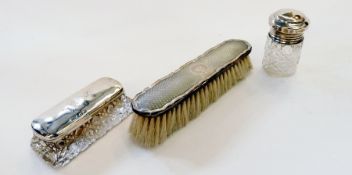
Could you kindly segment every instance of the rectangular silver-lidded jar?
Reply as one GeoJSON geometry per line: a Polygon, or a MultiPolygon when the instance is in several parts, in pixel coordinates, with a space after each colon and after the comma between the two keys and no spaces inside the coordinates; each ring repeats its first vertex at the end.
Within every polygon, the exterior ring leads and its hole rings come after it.
{"type": "Polygon", "coordinates": [[[74,94],[41,115],[31,123],[33,133],[33,137],[31,143],[31,147],[46,161],[55,167],[62,167],[68,163],[80,153],[86,149],[98,139],[105,135],[110,129],[118,124],[128,116],[132,112],[129,98],[125,95],[122,87],[120,83],[113,79],[105,77],[97,80],[74,94]]]}

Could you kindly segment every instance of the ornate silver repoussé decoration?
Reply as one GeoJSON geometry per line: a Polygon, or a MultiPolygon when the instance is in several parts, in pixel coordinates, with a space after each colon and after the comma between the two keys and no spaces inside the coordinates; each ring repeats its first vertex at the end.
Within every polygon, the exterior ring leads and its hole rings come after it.
{"type": "Polygon", "coordinates": [[[33,120],[31,125],[33,130],[34,135],[31,142],[31,147],[46,161],[55,167],[61,167],[65,165],[87,148],[98,139],[105,135],[108,131],[118,124],[131,114],[132,110],[131,111],[130,99],[126,96],[124,94],[123,88],[119,82],[110,78],[101,78],[94,82],[57,105],[43,114],[37,119],[33,120]]]}

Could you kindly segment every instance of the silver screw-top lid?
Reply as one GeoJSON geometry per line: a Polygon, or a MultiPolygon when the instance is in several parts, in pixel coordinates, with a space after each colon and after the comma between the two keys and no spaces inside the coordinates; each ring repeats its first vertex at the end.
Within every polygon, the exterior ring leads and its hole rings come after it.
{"type": "Polygon", "coordinates": [[[269,36],[275,41],[279,43],[286,44],[295,44],[299,43],[304,40],[303,39],[303,35],[304,31],[308,28],[309,24],[309,19],[301,12],[297,10],[291,9],[281,9],[272,14],[269,18],[269,25],[272,27],[270,33],[269,31],[269,36]]]}

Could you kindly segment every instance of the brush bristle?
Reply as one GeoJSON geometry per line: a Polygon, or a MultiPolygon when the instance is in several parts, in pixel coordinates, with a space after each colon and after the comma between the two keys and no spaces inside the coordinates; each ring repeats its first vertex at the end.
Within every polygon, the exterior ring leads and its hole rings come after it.
{"type": "Polygon", "coordinates": [[[135,113],[130,128],[130,132],[135,141],[139,144],[145,147],[153,147],[162,143],[171,135],[176,131],[184,126],[193,119],[197,117],[206,107],[212,103],[233,86],[247,75],[252,67],[249,57],[245,57],[236,63],[214,79],[205,85],[188,98],[176,106],[172,108],[167,112],[159,116],[151,117],[142,116],[135,113]]]}

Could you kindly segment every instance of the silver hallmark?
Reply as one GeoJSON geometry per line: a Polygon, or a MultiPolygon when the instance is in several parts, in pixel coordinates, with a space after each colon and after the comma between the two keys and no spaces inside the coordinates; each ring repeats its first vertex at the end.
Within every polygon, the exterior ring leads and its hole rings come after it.
{"type": "Polygon", "coordinates": [[[39,118],[32,121],[32,127],[34,135],[31,144],[32,148],[45,160],[55,167],[60,167],[66,165],[66,164],[98,139],[107,133],[110,129],[118,124],[131,114],[132,110],[131,111],[130,99],[126,96],[124,94],[123,88],[119,82],[110,78],[101,78],[77,92],[51,109],[39,116],[39,118]]]}

